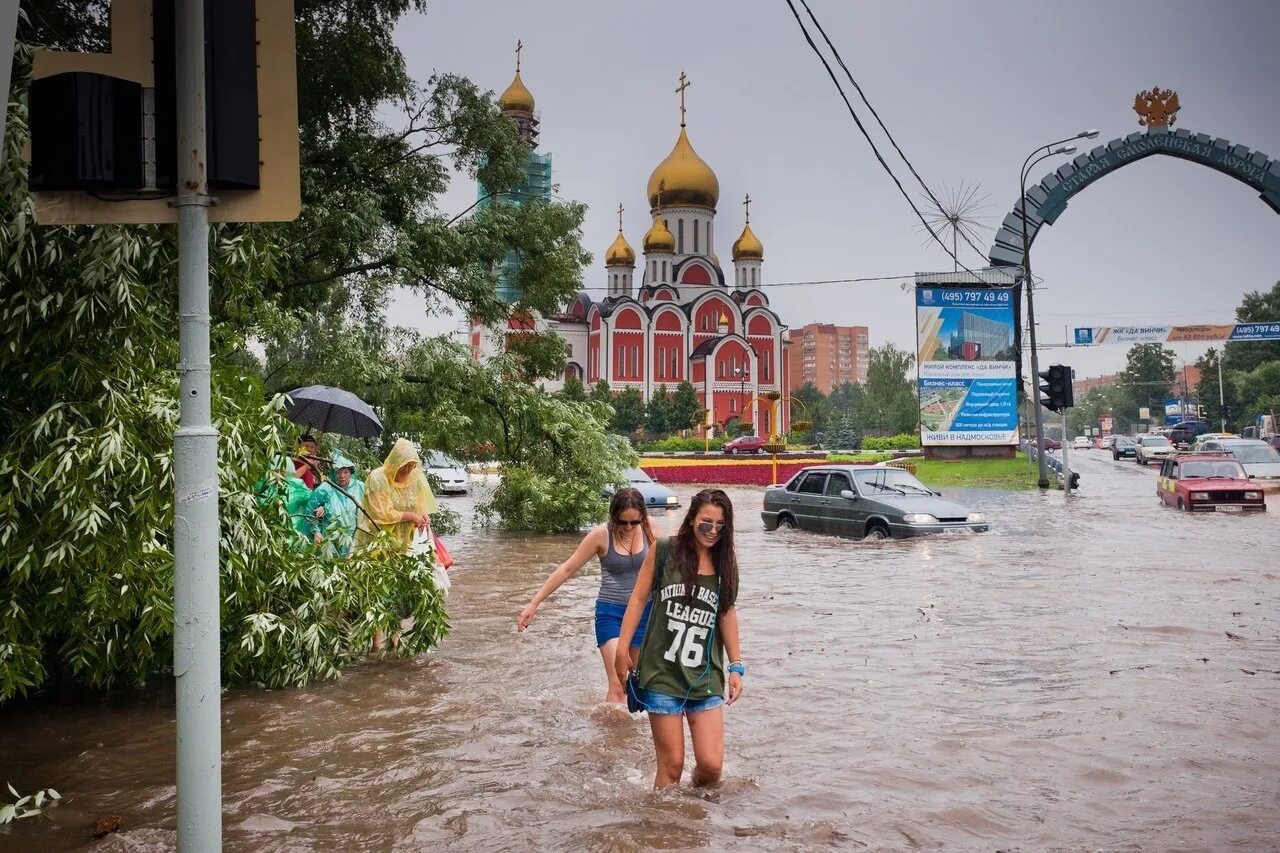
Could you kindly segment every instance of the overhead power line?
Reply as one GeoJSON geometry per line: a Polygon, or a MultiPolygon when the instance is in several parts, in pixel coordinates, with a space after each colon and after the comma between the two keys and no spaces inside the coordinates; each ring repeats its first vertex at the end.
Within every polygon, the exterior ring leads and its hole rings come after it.
{"type": "Polygon", "coordinates": [[[976,276],[973,270],[960,261],[956,255],[937,234],[916,205],[882,155],[850,102],[848,97],[829,63],[805,26],[795,7],[793,0],[786,0],[787,4],[810,47],[818,57],[838,91],[857,127],[866,140],[879,164],[884,169],[927,231],[960,268],[976,276]]]}
{"type": "MultiPolygon", "coordinates": [[[[813,286],[818,285],[878,282],[900,282],[904,280],[914,280],[915,274],[910,274],[883,276],[873,276],[823,280],[811,280],[765,283],[756,285],[752,289],[813,286]]],[[[582,291],[607,291],[613,289],[607,286],[586,286],[578,289],[582,291]]],[[[677,289],[681,286],[677,283],[671,284],[658,283],[650,287],[660,287],[669,286],[677,289]]]]}
{"type": "MultiPolygon", "coordinates": [[[[805,0],[800,1],[838,63],[843,70],[864,104],[871,113],[882,131],[894,149],[936,207],[940,210],[945,210],[946,206],[936,196],[898,144],[854,77],[835,46],[805,0]]],[[[961,230],[960,235],[971,248],[982,258],[986,257],[984,251],[975,244],[967,233],[961,230]]]]}

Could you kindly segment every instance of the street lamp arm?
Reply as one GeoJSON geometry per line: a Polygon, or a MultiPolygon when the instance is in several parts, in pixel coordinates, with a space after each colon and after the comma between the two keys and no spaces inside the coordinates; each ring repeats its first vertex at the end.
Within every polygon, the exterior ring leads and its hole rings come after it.
{"type": "Polygon", "coordinates": [[[1098,130],[1089,130],[1064,139],[1044,145],[1032,151],[1027,157],[1022,167],[1023,179],[1025,182],[1025,174],[1030,165],[1033,158],[1041,152],[1082,138],[1095,138],[1098,134],[1098,130]]]}

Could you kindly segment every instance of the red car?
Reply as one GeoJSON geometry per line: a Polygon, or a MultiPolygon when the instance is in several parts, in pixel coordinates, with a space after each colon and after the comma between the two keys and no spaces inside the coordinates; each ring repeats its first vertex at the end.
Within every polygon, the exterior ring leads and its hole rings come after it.
{"type": "Polygon", "coordinates": [[[1156,493],[1161,502],[1188,511],[1210,511],[1234,513],[1267,510],[1262,489],[1249,480],[1240,463],[1226,453],[1205,453],[1177,454],[1163,459],[1156,487],[1156,493]]]}
{"type": "Polygon", "coordinates": [[[723,445],[723,450],[726,454],[745,453],[763,453],[766,441],[763,437],[754,435],[742,435],[723,445]]]}

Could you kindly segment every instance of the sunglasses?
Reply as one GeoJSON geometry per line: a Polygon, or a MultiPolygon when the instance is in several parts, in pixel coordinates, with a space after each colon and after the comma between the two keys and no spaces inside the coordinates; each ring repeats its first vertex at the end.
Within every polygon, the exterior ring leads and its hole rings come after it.
{"type": "Polygon", "coordinates": [[[615,522],[618,525],[626,527],[635,527],[639,526],[644,522],[641,519],[631,520],[620,519],[615,522]]]}
{"type": "Polygon", "coordinates": [[[699,532],[705,535],[710,535],[713,531],[717,534],[721,533],[726,526],[725,522],[716,522],[704,521],[697,523],[696,528],[699,532]]]}

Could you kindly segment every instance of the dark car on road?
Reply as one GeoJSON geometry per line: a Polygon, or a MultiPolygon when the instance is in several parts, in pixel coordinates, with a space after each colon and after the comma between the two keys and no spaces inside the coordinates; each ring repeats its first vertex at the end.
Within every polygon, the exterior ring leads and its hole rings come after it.
{"type": "Polygon", "coordinates": [[[1113,459],[1118,461],[1122,458],[1135,458],[1137,445],[1134,440],[1126,436],[1115,436],[1111,447],[1113,459]]]}
{"type": "Polygon", "coordinates": [[[941,533],[986,532],[988,525],[983,515],[942,497],[924,485],[906,470],[889,466],[819,466],[801,470],[784,486],[770,486],[765,492],[761,516],[766,530],[789,527],[847,537],[875,539],[902,538],[941,533]]]}
{"type": "Polygon", "coordinates": [[[754,435],[742,435],[723,445],[723,450],[726,454],[747,453],[764,453],[765,438],[754,435]]]}
{"type": "Polygon", "coordinates": [[[1182,453],[1162,460],[1160,474],[1156,487],[1156,493],[1161,502],[1181,510],[1238,513],[1246,511],[1266,511],[1262,488],[1249,480],[1242,465],[1228,453],[1182,453]]]}

